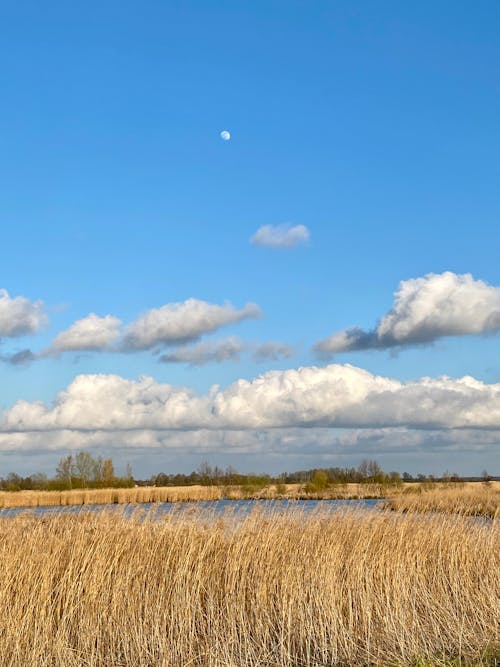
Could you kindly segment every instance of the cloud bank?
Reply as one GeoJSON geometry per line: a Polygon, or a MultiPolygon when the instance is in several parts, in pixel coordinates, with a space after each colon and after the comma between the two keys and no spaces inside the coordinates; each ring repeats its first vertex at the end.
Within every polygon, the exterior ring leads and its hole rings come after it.
{"type": "Polygon", "coordinates": [[[96,431],[63,430],[7,433],[0,433],[0,452],[41,454],[47,452],[97,448],[101,450],[134,450],[146,454],[160,450],[176,452],[179,456],[189,454],[204,455],[223,452],[232,454],[275,456],[281,461],[284,454],[288,456],[298,455],[314,456],[315,466],[320,461],[329,461],[339,466],[339,457],[356,455],[361,456],[378,456],[386,453],[411,452],[417,456],[442,451],[455,454],[463,452],[488,453],[500,445],[500,431],[457,430],[413,430],[405,428],[363,429],[353,429],[346,431],[312,427],[308,429],[293,427],[258,430],[226,430],[200,429],[196,431],[168,430],[96,431]]]}
{"type": "Polygon", "coordinates": [[[480,280],[475,280],[471,274],[458,275],[450,271],[439,274],[431,273],[419,278],[402,281],[394,296],[394,302],[390,311],[382,318],[374,329],[368,331],[355,327],[344,330],[316,343],[314,349],[321,356],[327,357],[335,353],[373,349],[381,349],[431,343],[443,337],[491,333],[500,331],[500,287],[491,286],[480,280]]]}
{"type": "Polygon", "coordinates": [[[0,289],[0,337],[18,337],[36,333],[49,321],[44,310],[44,305],[42,301],[33,302],[22,296],[19,296],[11,298],[6,289],[0,289]]]}
{"type": "Polygon", "coordinates": [[[297,225],[293,226],[288,224],[281,224],[279,225],[265,225],[260,227],[250,240],[253,245],[266,247],[287,249],[295,247],[302,244],[307,243],[310,237],[310,233],[307,227],[303,225],[297,225]]]}
{"type": "Polygon", "coordinates": [[[142,377],[135,382],[116,375],[80,375],[48,406],[41,402],[19,401],[0,416],[0,432],[6,433],[67,430],[84,432],[149,430],[156,431],[187,430],[253,430],[283,428],[346,428],[369,429],[402,427],[412,429],[500,429],[500,384],[487,384],[468,376],[457,379],[446,377],[422,379],[406,383],[382,376],[377,376],[354,366],[333,364],[324,368],[306,367],[295,370],[269,371],[251,381],[240,379],[222,391],[217,388],[201,396],[190,390],[159,383],[150,377],[142,377]]]}

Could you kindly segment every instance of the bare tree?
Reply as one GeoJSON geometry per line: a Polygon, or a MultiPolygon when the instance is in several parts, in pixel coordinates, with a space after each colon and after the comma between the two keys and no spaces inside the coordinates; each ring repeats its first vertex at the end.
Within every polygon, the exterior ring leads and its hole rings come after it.
{"type": "Polygon", "coordinates": [[[91,480],[93,475],[95,465],[95,461],[91,455],[87,452],[82,451],[77,454],[76,459],[75,465],[77,474],[81,481],[83,486],[86,487],[89,480],[91,480]]]}
{"type": "Polygon", "coordinates": [[[68,455],[68,456],[61,458],[56,468],[56,477],[61,480],[67,482],[70,489],[72,485],[72,479],[75,475],[75,463],[72,455],[68,455]]]}

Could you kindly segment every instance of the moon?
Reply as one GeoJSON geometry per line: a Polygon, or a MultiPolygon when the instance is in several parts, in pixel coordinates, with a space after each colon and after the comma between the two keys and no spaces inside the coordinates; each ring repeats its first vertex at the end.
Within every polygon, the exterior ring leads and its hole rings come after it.
{"type": "Polygon", "coordinates": [[[220,132],[220,136],[223,141],[228,141],[231,139],[231,135],[229,131],[225,130],[224,130],[220,132]]]}

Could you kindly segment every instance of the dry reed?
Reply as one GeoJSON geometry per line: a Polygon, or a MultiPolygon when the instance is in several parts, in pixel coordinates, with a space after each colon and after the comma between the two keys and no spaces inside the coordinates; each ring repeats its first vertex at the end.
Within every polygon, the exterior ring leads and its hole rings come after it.
{"type": "Polygon", "coordinates": [[[220,500],[222,491],[219,486],[196,486],[168,487],[149,487],[90,489],[79,489],[63,491],[32,491],[0,492],[0,508],[58,506],[104,504],[152,503],[165,502],[207,501],[220,500]]]}
{"type": "Polygon", "coordinates": [[[456,516],[421,516],[379,512],[319,513],[311,516],[297,510],[270,514],[258,510],[239,518],[175,511],[167,515],[140,513],[128,518],[118,510],[39,518],[24,514],[0,520],[0,664],[5,667],[321,667],[340,665],[406,665],[457,658],[460,664],[491,664],[498,653],[498,576],[500,537],[497,523],[456,516]]]}
{"type": "Polygon", "coordinates": [[[429,488],[423,486],[409,487],[389,500],[386,506],[392,509],[407,512],[441,512],[495,518],[500,515],[500,483],[477,483],[475,484],[446,486],[442,487],[435,485],[429,488]]]}
{"type": "Polygon", "coordinates": [[[348,499],[384,497],[394,493],[394,488],[376,484],[335,484],[320,492],[306,492],[303,484],[284,484],[284,492],[279,493],[279,488],[274,484],[255,489],[238,486],[203,486],[199,485],[171,487],[150,487],[91,489],[82,489],[59,491],[0,491],[0,508],[106,504],[144,503],[195,501],[211,501],[226,498],[233,500],[248,498],[265,499],[285,498],[290,499],[348,499]]]}

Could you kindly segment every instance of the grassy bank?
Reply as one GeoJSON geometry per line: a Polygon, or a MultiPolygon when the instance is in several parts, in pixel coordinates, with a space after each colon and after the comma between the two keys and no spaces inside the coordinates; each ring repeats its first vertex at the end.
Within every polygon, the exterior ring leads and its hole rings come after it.
{"type": "Polygon", "coordinates": [[[114,667],[314,667],[340,665],[412,665],[460,658],[456,664],[492,664],[498,646],[500,535],[496,522],[485,526],[459,516],[419,517],[410,514],[353,512],[307,516],[295,510],[269,516],[258,511],[237,522],[198,512],[188,516],[180,511],[156,521],[124,517],[116,512],[37,519],[26,515],[0,520],[0,604],[4,612],[0,619],[0,663],[4,667],[114,667]]]}

